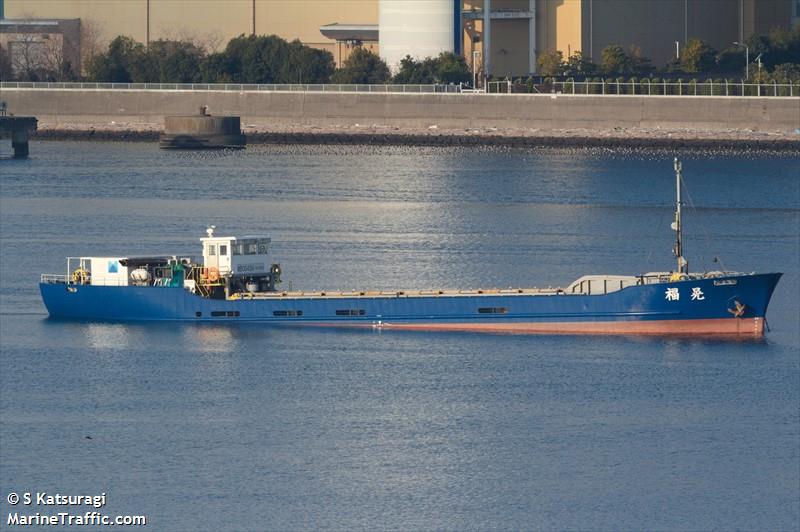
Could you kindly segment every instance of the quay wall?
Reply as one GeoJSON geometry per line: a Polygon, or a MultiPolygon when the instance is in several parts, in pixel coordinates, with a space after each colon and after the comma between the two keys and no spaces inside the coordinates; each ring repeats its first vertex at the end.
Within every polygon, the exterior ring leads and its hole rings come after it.
{"type": "Polygon", "coordinates": [[[15,114],[35,116],[51,127],[68,127],[72,124],[123,122],[132,125],[162,123],[166,115],[196,115],[201,107],[207,105],[211,114],[242,116],[242,126],[267,129],[271,126],[332,126],[375,125],[425,129],[435,126],[444,129],[479,128],[533,128],[541,130],[635,128],[680,128],[711,131],[730,130],[793,133],[800,127],[800,98],[790,97],[636,96],[457,94],[411,94],[221,91],[64,89],[14,89],[2,88],[0,96],[15,114]]]}

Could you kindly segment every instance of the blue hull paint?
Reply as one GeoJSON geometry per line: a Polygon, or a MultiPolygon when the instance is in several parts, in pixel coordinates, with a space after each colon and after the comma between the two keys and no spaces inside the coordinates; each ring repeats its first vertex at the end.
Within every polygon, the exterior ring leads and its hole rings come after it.
{"type": "Polygon", "coordinates": [[[342,325],[401,324],[485,324],[659,321],[676,320],[703,320],[731,318],[736,301],[745,304],[743,318],[764,318],[773,291],[780,278],[780,273],[734,276],[633,286],[605,295],[518,295],[420,296],[416,295],[344,297],[289,297],[262,299],[222,300],[206,299],[180,288],[158,287],[69,285],[41,283],[40,288],[44,302],[51,317],[85,320],[138,321],[255,321],[269,323],[296,323],[342,325]],[[364,310],[363,315],[341,316],[335,312],[344,309],[364,310]],[[667,288],[678,288],[680,300],[667,300],[667,288]],[[302,316],[274,316],[274,311],[302,311],[302,316]],[[506,313],[479,313],[478,308],[504,308],[506,313]],[[700,288],[703,300],[690,297],[694,288],[700,288]],[[737,284],[723,284],[724,280],[735,280],[737,284]]]}

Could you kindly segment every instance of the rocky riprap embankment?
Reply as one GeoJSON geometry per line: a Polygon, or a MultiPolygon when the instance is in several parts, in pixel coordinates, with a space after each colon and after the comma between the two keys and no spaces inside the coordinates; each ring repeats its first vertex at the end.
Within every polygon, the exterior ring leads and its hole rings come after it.
{"type": "MultiPolygon", "coordinates": [[[[745,130],[711,130],[640,128],[578,129],[563,130],[553,129],[508,129],[488,127],[484,128],[446,129],[434,125],[423,129],[376,125],[328,126],[280,126],[266,127],[245,124],[242,128],[250,144],[346,144],[416,146],[454,146],[595,147],[733,149],[751,149],[800,151],[800,132],[782,133],[745,130]]],[[[71,140],[157,141],[163,126],[157,123],[55,124],[41,122],[33,139],[71,140]]]]}

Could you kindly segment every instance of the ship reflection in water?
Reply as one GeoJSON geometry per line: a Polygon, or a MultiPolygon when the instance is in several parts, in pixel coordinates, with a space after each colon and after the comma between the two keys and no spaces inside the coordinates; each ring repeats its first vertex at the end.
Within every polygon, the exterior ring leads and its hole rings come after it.
{"type": "Polygon", "coordinates": [[[131,328],[121,324],[103,323],[87,323],[85,327],[85,331],[88,347],[98,351],[123,351],[130,348],[130,336],[129,331],[131,328]]]}

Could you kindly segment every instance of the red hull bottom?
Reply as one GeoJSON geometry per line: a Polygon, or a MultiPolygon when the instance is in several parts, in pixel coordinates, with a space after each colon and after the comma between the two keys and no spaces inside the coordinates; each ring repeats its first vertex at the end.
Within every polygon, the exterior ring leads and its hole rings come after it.
{"type": "MultiPolygon", "coordinates": [[[[581,322],[515,323],[383,323],[370,325],[375,328],[390,329],[440,331],[461,331],[528,334],[570,334],[611,335],[721,335],[762,336],[764,332],[764,318],[723,318],[717,319],[638,321],[581,322]]],[[[337,324],[334,326],[348,326],[352,324],[337,324]]]]}

